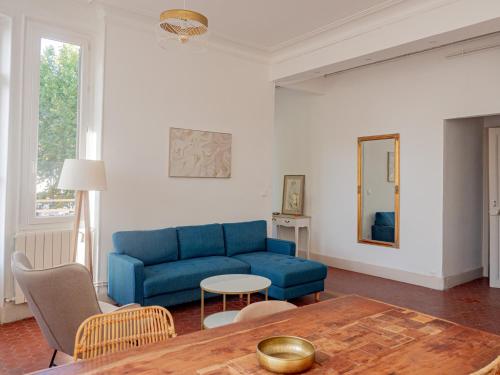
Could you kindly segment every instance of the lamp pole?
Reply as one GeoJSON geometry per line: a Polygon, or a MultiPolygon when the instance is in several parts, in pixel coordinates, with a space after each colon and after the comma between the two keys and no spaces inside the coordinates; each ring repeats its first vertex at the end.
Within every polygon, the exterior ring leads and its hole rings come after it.
{"type": "Polygon", "coordinates": [[[81,220],[82,208],[84,217],[85,235],[84,239],[85,243],[85,263],[93,278],[92,243],[92,239],[90,225],[90,215],[89,192],[78,190],[75,196],[75,217],[73,227],[71,248],[72,262],[76,262],[76,260],[78,237],[81,220]]]}
{"type": "Polygon", "coordinates": [[[82,210],[83,210],[85,233],[84,239],[85,243],[85,263],[93,279],[93,264],[92,235],[90,225],[89,191],[104,191],[107,187],[105,168],[103,161],[96,160],[74,159],[65,159],[58,185],[59,189],[75,191],[75,208],[74,221],[71,242],[72,262],[75,262],[78,248],[78,236],[81,222],[82,210]]]}

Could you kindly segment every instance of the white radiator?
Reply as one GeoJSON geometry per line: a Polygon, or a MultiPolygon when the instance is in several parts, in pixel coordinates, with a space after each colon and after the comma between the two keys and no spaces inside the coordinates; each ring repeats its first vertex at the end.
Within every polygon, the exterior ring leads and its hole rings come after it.
{"type": "MultiPolygon", "coordinates": [[[[16,234],[15,239],[15,251],[19,251],[24,253],[30,261],[33,267],[37,269],[43,269],[48,268],[62,264],[70,263],[72,258],[71,249],[71,230],[62,230],[57,231],[45,231],[23,232],[16,234]]],[[[15,283],[15,304],[20,304],[27,301],[16,281],[15,283]]]]}

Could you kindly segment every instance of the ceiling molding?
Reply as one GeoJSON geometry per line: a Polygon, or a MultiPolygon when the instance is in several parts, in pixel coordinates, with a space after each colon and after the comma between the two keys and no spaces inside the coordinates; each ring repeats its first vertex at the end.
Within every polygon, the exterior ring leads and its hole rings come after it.
{"type": "Polygon", "coordinates": [[[279,63],[318,51],[322,49],[348,40],[415,16],[419,14],[425,13],[460,0],[429,0],[425,1],[419,0],[405,0],[403,1],[397,1],[391,5],[377,11],[349,21],[329,30],[303,40],[272,54],[271,63],[279,63]]]}
{"type": "Polygon", "coordinates": [[[382,11],[388,8],[399,4],[407,0],[389,0],[376,5],[338,20],[306,33],[282,42],[265,49],[272,53],[285,48],[295,45],[301,42],[306,41],[317,36],[338,28],[344,25],[382,11]]]}
{"type": "MultiPolygon", "coordinates": [[[[399,58],[442,48],[452,45],[456,47],[460,43],[469,43],[473,40],[482,40],[477,50],[481,53],[497,48],[497,43],[485,43],[486,38],[498,35],[500,28],[500,4],[495,0],[485,0],[484,7],[475,8],[474,3],[467,1],[450,1],[434,2],[435,7],[431,10],[418,12],[397,22],[393,22],[374,30],[360,34],[358,38],[337,44],[312,52],[306,53],[282,62],[272,62],[270,79],[278,83],[292,81],[307,80],[316,74],[325,76],[385,62],[393,61],[399,58]],[[443,24],[444,17],[450,17],[453,21],[448,24],[443,24]],[[419,25],[427,25],[427,27],[415,27],[419,25]]],[[[462,50],[455,54],[462,56],[462,50]]]]}
{"type": "MultiPolygon", "coordinates": [[[[263,63],[277,63],[316,51],[320,49],[355,37],[400,20],[458,0],[387,0],[386,1],[314,30],[270,47],[260,46],[225,35],[211,31],[208,44],[223,51],[228,52],[263,63]]],[[[111,14],[115,13],[121,17],[133,18],[149,25],[155,24],[158,20],[158,15],[154,13],[139,7],[127,7],[109,3],[107,0],[73,0],[81,3],[83,2],[93,5],[98,5],[107,9],[107,13],[111,14]]]]}
{"type": "MultiPolygon", "coordinates": [[[[353,22],[395,6],[408,0],[387,0],[382,3],[376,5],[359,12],[326,25],[306,33],[269,47],[262,46],[227,35],[211,31],[211,34],[221,43],[227,42],[232,47],[239,45],[239,49],[245,49],[249,51],[253,50],[253,53],[261,56],[268,54],[267,58],[271,58],[273,54],[279,51],[306,41],[315,37],[332,31],[340,27],[353,22]]],[[[89,4],[102,4],[110,9],[114,9],[118,11],[124,12],[151,19],[151,22],[158,22],[158,14],[149,11],[139,7],[119,6],[115,4],[111,4],[105,0],[74,0],[80,2],[86,2],[89,4]]]]}
{"type": "MultiPolygon", "coordinates": [[[[216,50],[235,56],[263,64],[273,65],[318,52],[325,48],[368,34],[382,28],[459,1],[460,0],[388,0],[359,12],[321,27],[312,31],[270,47],[257,46],[234,38],[211,31],[206,44],[216,50]]],[[[154,26],[158,21],[158,15],[154,13],[138,7],[131,7],[113,4],[106,0],[73,0],[80,3],[84,2],[105,10],[106,16],[109,20],[120,20],[120,22],[130,22],[140,29],[147,32],[154,32],[154,26]]],[[[321,76],[321,72],[314,72],[310,78],[321,76]]]]}

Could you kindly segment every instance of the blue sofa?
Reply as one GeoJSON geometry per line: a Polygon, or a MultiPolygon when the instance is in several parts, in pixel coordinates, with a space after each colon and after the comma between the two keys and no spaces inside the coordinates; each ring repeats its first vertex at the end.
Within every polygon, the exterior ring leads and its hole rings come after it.
{"type": "Polygon", "coordinates": [[[254,221],[250,222],[200,225],[145,231],[131,231],[117,232],[113,234],[114,251],[108,255],[108,295],[119,304],[136,303],[143,305],[154,305],[169,306],[193,301],[201,299],[199,285],[202,279],[219,274],[254,274],[269,278],[272,283],[268,293],[271,298],[283,300],[302,296],[324,290],[324,280],[327,275],[327,267],[320,263],[295,257],[295,244],[289,241],[267,238],[267,221],[254,221]]]}
{"type": "Polygon", "coordinates": [[[394,242],[395,218],[394,212],[376,212],[374,225],[372,225],[372,240],[387,242],[394,242]]]}

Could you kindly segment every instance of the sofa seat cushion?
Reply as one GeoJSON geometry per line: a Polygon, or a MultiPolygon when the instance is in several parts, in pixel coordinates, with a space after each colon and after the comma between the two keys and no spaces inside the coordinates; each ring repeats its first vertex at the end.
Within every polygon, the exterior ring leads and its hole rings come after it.
{"type": "Polygon", "coordinates": [[[269,278],[274,286],[285,288],[297,285],[325,279],[327,274],[327,267],[321,263],[291,256],[268,252],[256,252],[244,254],[240,254],[233,257],[251,265],[251,273],[257,275],[269,278]]]}
{"type": "Polygon", "coordinates": [[[224,238],[222,226],[221,224],[207,224],[209,225],[188,226],[178,227],[177,229],[179,244],[179,259],[186,259],[210,256],[225,256],[224,238]]]}
{"type": "Polygon", "coordinates": [[[227,223],[223,224],[225,244],[226,246],[227,256],[233,256],[238,254],[262,251],[266,250],[267,225],[266,221],[260,220],[262,221],[257,221],[234,223],[227,223]]]}
{"type": "Polygon", "coordinates": [[[386,226],[373,225],[372,228],[372,240],[378,241],[389,242],[394,242],[394,227],[386,226]]]}
{"type": "Polygon", "coordinates": [[[150,297],[166,293],[170,293],[185,290],[199,288],[200,282],[205,278],[217,275],[234,273],[241,274],[247,274],[251,271],[249,265],[237,259],[223,256],[211,256],[209,257],[195,258],[160,264],[144,268],[144,297],[150,297]]]}
{"type": "Polygon", "coordinates": [[[177,232],[175,228],[165,228],[167,229],[138,231],[123,231],[114,233],[112,237],[114,248],[117,253],[124,254],[140,260],[147,266],[177,260],[178,256],[177,232]]]}

